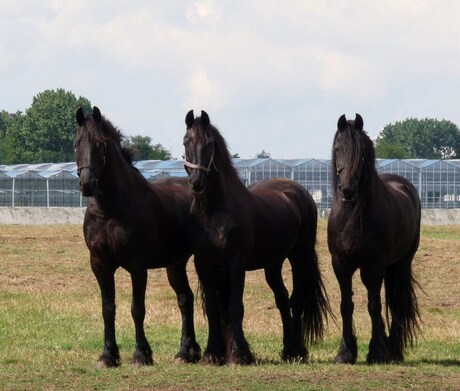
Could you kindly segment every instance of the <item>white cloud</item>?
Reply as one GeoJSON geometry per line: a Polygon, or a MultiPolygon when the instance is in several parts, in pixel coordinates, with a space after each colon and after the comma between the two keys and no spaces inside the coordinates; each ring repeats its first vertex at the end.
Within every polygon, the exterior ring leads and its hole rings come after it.
{"type": "Polygon", "coordinates": [[[336,0],[310,1],[294,0],[282,3],[277,0],[260,0],[224,2],[212,0],[153,2],[147,0],[131,1],[50,0],[41,2],[18,0],[3,8],[0,19],[0,84],[11,93],[0,96],[0,109],[23,109],[30,104],[33,95],[47,88],[67,88],[90,99],[108,113],[115,115],[128,132],[153,132],[158,140],[179,150],[173,154],[180,157],[180,142],[175,146],[175,140],[181,138],[184,109],[206,109],[232,143],[231,148],[243,156],[251,156],[264,148],[275,156],[302,156],[323,157],[329,155],[329,136],[340,114],[354,115],[358,110],[364,117],[367,129],[372,133],[384,124],[409,116],[429,114],[460,122],[457,106],[460,99],[460,25],[457,21],[460,5],[458,1],[412,0],[353,1],[345,2],[336,0]],[[152,116],[163,113],[157,117],[158,124],[152,125],[152,116]],[[161,138],[166,134],[170,137],[166,142],[161,138]],[[238,125],[233,124],[238,112],[238,125]]]}

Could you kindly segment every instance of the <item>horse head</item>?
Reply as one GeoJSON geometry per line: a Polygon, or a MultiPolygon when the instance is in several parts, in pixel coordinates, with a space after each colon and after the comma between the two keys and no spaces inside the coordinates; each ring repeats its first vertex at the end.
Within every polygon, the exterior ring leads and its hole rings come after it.
{"type": "Polygon", "coordinates": [[[78,126],[76,137],[74,143],[74,150],[80,189],[84,196],[93,196],[96,190],[99,178],[106,164],[107,144],[108,137],[105,133],[104,127],[102,123],[103,119],[100,110],[95,106],[91,115],[85,117],[82,107],[77,110],[76,119],[78,126]]]}
{"type": "Polygon", "coordinates": [[[189,110],[185,120],[187,128],[183,141],[185,149],[185,157],[184,166],[189,176],[189,182],[193,195],[200,195],[205,192],[207,183],[208,175],[212,169],[214,158],[214,138],[212,134],[210,120],[208,115],[205,111],[201,111],[201,117],[194,117],[193,110],[189,110]]]}
{"type": "Polygon", "coordinates": [[[358,196],[359,184],[363,174],[365,163],[365,153],[362,141],[362,136],[366,134],[363,131],[363,118],[358,114],[356,114],[355,120],[347,120],[344,114],[339,119],[337,125],[338,129],[334,138],[332,157],[332,164],[335,170],[334,186],[336,190],[340,191],[342,201],[347,202],[355,202],[358,196]]]}

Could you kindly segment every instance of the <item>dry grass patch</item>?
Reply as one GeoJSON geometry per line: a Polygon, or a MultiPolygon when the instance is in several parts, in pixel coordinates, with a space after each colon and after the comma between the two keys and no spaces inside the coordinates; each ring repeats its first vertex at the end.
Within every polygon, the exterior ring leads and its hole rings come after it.
{"type": "MultiPolygon", "coordinates": [[[[131,390],[161,389],[166,390],[196,389],[203,390],[269,389],[364,390],[404,389],[429,390],[457,390],[460,378],[460,226],[438,227],[424,227],[420,247],[414,261],[415,274],[425,293],[418,292],[423,321],[423,334],[416,348],[408,353],[406,363],[401,365],[367,366],[364,362],[370,331],[366,292],[357,274],[354,281],[355,320],[359,343],[359,365],[342,367],[330,364],[337,350],[340,336],[339,290],[330,262],[326,239],[326,221],[320,220],[317,250],[328,294],[339,324],[330,321],[325,341],[311,348],[311,364],[284,364],[279,361],[281,346],[281,321],[262,271],[248,272],[245,290],[245,332],[259,360],[259,365],[248,367],[212,367],[199,365],[179,366],[171,364],[179,344],[180,318],[175,296],[168,284],[164,270],[150,270],[147,297],[146,332],[154,350],[155,367],[134,369],[128,365],[134,350],[134,328],[130,313],[131,297],[131,283],[128,273],[122,270],[117,271],[117,334],[123,361],[122,368],[99,372],[94,365],[102,349],[102,323],[99,289],[90,268],[87,248],[84,243],[81,226],[66,225],[52,226],[0,226],[0,390],[78,389],[131,390]]],[[[203,348],[206,344],[207,326],[198,301],[196,307],[197,337],[203,348]]],[[[193,290],[197,290],[198,284],[192,261],[188,269],[193,290]]],[[[283,271],[287,287],[291,287],[290,268],[287,261],[283,271]]]]}

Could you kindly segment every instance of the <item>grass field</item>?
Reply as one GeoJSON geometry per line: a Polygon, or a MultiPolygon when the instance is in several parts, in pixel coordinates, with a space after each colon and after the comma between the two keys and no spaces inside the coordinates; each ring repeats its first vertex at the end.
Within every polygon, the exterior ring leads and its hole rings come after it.
{"type": "MultiPolygon", "coordinates": [[[[354,281],[355,321],[359,346],[358,365],[342,366],[332,364],[340,339],[340,327],[330,321],[325,341],[310,348],[310,364],[288,364],[280,362],[281,340],[281,322],[271,294],[260,271],[248,273],[245,291],[245,329],[247,337],[258,360],[257,365],[247,367],[174,364],[173,357],[179,346],[179,315],[173,291],[169,288],[164,270],[150,271],[147,298],[146,332],[153,349],[155,363],[154,367],[132,368],[130,362],[134,349],[134,328],[130,313],[131,286],[128,274],[122,270],[117,271],[117,335],[122,357],[122,367],[103,371],[96,368],[96,361],[102,351],[102,321],[99,290],[89,266],[88,253],[83,241],[81,226],[16,226],[0,225],[0,390],[278,390],[460,390],[460,226],[423,227],[421,244],[414,262],[416,276],[424,290],[419,296],[423,322],[423,333],[414,349],[408,351],[404,364],[367,366],[365,362],[370,333],[370,323],[366,308],[366,294],[358,278],[354,281]]],[[[333,309],[340,325],[338,286],[332,271],[326,244],[325,222],[321,220],[318,235],[318,249],[321,267],[333,309]]],[[[197,302],[196,319],[198,341],[205,348],[207,332],[206,323],[197,302]]],[[[190,262],[190,276],[193,289],[197,289],[197,280],[190,262]]],[[[290,272],[287,264],[284,269],[286,282],[290,287],[290,272]]]]}

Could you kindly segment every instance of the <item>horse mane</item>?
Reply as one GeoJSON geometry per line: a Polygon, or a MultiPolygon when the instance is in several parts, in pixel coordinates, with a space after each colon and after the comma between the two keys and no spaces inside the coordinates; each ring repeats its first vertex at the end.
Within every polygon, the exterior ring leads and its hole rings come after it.
{"type": "Polygon", "coordinates": [[[112,140],[114,142],[119,146],[123,157],[129,165],[133,166],[134,162],[134,157],[136,153],[135,149],[131,147],[122,144],[124,143],[125,137],[119,129],[112,124],[110,120],[103,116],[101,116],[101,128],[98,127],[92,115],[89,115],[85,122],[87,130],[90,134],[91,138],[96,141],[101,143],[105,143],[112,140]]]}
{"type": "MultiPolygon", "coordinates": [[[[344,155],[348,157],[347,167],[349,167],[351,176],[355,175],[361,164],[363,168],[358,186],[358,196],[352,209],[351,213],[347,218],[341,238],[350,250],[358,244],[363,228],[364,211],[370,200],[376,201],[380,199],[382,195],[380,178],[375,167],[376,162],[374,145],[372,141],[365,131],[357,130],[355,127],[354,120],[347,120],[348,126],[344,130],[336,132],[334,139],[333,146],[335,147],[339,133],[341,134],[340,142],[344,152],[344,155]]],[[[334,149],[332,152],[332,179],[335,202],[339,207],[343,206],[338,200],[339,195],[337,169],[334,149]]]]}
{"type": "MultiPolygon", "coordinates": [[[[360,167],[361,161],[362,160],[364,164],[364,168],[363,175],[365,179],[370,179],[375,176],[378,176],[375,166],[376,159],[375,156],[375,150],[372,141],[364,130],[360,131],[356,130],[354,126],[354,120],[347,120],[348,126],[342,131],[338,131],[336,132],[333,143],[335,147],[339,133],[341,136],[341,145],[344,149],[345,156],[349,158],[348,165],[350,172],[350,176],[353,176],[360,167]]],[[[338,178],[336,174],[337,170],[335,155],[334,150],[332,152],[332,162],[333,173],[332,177],[334,193],[337,195],[338,182],[338,178]]]]}
{"type": "MultiPolygon", "coordinates": [[[[233,164],[231,155],[226,141],[219,130],[213,124],[209,124],[208,129],[214,141],[214,161],[215,167],[222,177],[233,185],[238,186],[244,186],[240,178],[236,169],[233,164]]],[[[201,124],[201,117],[195,118],[196,128],[200,130],[196,133],[197,141],[207,141],[209,137],[205,128],[201,124]]]]}

